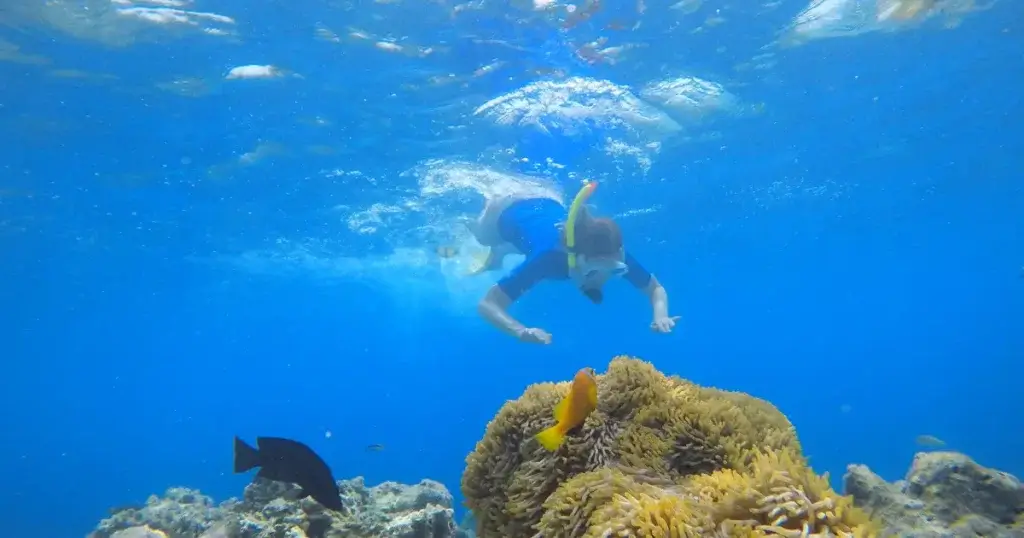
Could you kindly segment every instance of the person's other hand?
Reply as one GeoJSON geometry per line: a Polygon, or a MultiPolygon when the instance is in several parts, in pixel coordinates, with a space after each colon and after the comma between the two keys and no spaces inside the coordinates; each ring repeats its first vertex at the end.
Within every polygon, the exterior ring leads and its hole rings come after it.
{"type": "Polygon", "coordinates": [[[675,326],[677,321],[680,319],[680,316],[668,316],[655,319],[651,324],[650,327],[652,331],[662,333],[670,333],[675,326]]]}
{"type": "Polygon", "coordinates": [[[520,330],[517,336],[521,342],[543,344],[550,344],[552,336],[542,329],[534,328],[525,328],[520,330]]]}

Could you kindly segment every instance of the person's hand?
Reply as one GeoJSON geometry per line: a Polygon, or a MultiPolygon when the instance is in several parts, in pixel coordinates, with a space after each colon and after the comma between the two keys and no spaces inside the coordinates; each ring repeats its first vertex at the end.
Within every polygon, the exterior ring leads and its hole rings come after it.
{"type": "Polygon", "coordinates": [[[650,325],[651,331],[662,333],[670,333],[674,327],[676,323],[680,318],[680,316],[666,316],[664,317],[660,317],[654,320],[650,325]]]}
{"type": "Polygon", "coordinates": [[[519,331],[517,335],[519,340],[526,343],[550,344],[551,340],[551,335],[542,329],[534,328],[524,328],[519,331]]]}

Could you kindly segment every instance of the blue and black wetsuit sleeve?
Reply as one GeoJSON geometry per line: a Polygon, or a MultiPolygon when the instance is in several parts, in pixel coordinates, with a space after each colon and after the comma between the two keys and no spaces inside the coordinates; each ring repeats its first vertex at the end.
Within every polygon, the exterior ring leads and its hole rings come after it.
{"type": "Polygon", "coordinates": [[[648,286],[653,276],[627,251],[625,257],[625,262],[628,268],[628,272],[623,277],[637,288],[644,289],[648,286]]]}
{"type": "Polygon", "coordinates": [[[559,269],[558,253],[553,251],[547,251],[537,256],[529,258],[516,267],[506,276],[498,281],[497,286],[508,296],[511,301],[515,301],[528,290],[538,283],[543,280],[557,276],[559,269]]]}

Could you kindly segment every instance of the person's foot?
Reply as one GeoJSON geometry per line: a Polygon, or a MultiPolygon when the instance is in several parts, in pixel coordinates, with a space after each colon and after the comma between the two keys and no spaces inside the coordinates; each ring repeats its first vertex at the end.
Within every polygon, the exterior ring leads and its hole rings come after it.
{"type": "Polygon", "coordinates": [[[474,255],[474,265],[468,270],[467,275],[474,276],[487,271],[487,267],[490,256],[489,250],[486,254],[474,255]]]}
{"type": "Polygon", "coordinates": [[[505,256],[512,254],[519,254],[519,251],[510,243],[504,243],[489,249],[486,254],[477,258],[477,264],[470,272],[470,274],[477,274],[494,270],[500,270],[503,266],[505,256]]]}

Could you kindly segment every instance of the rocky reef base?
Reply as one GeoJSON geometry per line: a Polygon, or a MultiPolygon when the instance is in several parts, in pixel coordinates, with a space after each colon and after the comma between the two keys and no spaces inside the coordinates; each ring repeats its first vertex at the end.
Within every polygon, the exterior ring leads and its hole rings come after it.
{"type": "MultiPolygon", "coordinates": [[[[100,523],[88,538],[403,538],[464,538],[473,532],[460,529],[454,521],[451,493],[442,484],[427,479],[413,486],[389,482],[367,488],[362,478],[339,481],[345,513],[328,511],[309,498],[295,499],[299,488],[274,482],[258,480],[246,487],[242,499],[231,499],[218,505],[197,491],[184,488],[171,488],[161,497],[152,495],[145,506],[122,508],[100,523]]],[[[904,480],[888,483],[864,465],[850,465],[844,478],[845,494],[853,496],[854,502],[885,528],[881,536],[907,538],[1024,538],[1024,486],[1016,477],[978,464],[963,454],[952,452],[925,452],[917,454],[904,480]]]]}
{"type": "Polygon", "coordinates": [[[853,496],[855,505],[863,509],[884,526],[883,536],[909,538],[1024,538],[1024,487],[1016,477],[1000,471],[981,466],[965,455],[954,452],[923,452],[916,455],[905,479],[892,483],[886,482],[864,465],[850,465],[844,479],[846,494],[853,496]]]}
{"type": "Polygon", "coordinates": [[[299,487],[260,479],[246,486],[242,500],[232,498],[217,506],[210,497],[188,488],[171,488],[161,497],[152,495],[144,506],[121,508],[100,523],[88,538],[359,538],[367,537],[396,538],[454,538],[458,533],[452,506],[452,496],[445,486],[432,480],[424,480],[414,486],[388,482],[368,488],[361,477],[339,482],[345,512],[328,511],[309,497],[297,499],[299,487]]]}

